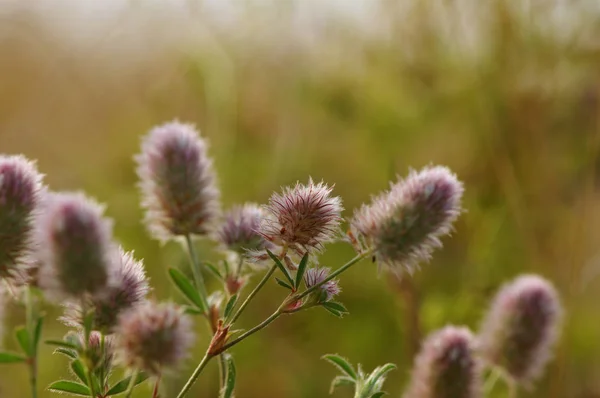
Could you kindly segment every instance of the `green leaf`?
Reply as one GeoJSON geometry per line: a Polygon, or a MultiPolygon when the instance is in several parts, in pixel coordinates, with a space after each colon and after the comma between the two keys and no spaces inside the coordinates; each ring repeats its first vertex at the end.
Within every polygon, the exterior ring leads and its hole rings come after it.
{"type": "Polygon", "coordinates": [[[205,315],[200,310],[195,307],[188,306],[184,306],[184,312],[185,314],[194,315],[205,315]]]}
{"type": "Polygon", "coordinates": [[[293,285],[294,287],[294,281],[290,275],[287,269],[281,262],[277,256],[273,254],[269,249],[266,250],[269,256],[275,263],[284,275],[292,287],[293,285]]]}
{"type": "MultiPolygon", "coordinates": [[[[126,391],[129,385],[131,378],[131,376],[123,379],[118,382],[110,388],[106,394],[107,396],[116,395],[120,394],[126,391]]],[[[135,384],[136,386],[145,381],[149,377],[145,372],[140,372],[137,377],[135,384]]]]}
{"type": "Polygon", "coordinates": [[[353,379],[347,376],[336,376],[331,383],[329,393],[333,395],[333,393],[337,387],[344,386],[348,386],[355,385],[356,381],[353,379]]]}
{"type": "Polygon", "coordinates": [[[27,359],[26,357],[20,354],[11,352],[0,352],[0,364],[21,363],[26,361],[27,359]]]}
{"type": "Polygon", "coordinates": [[[389,363],[382,366],[376,368],[369,376],[365,382],[364,385],[361,396],[371,397],[373,393],[378,393],[380,388],[379,388],[383,382],[387,374],[391,371],[396,369],[398,367],[394,364],[389,363]]]}
{"type": "Polygon", "coordinates": [[[233,294],[235,295],[231,296],[226,305],[224,312],[224,317],[227,321],[232,314],[238,299],[238,294],[233,294]]]}
{"type": "Polygon", "coordinates": [[[284,281],[276,277],[275,276],[275,280],[277,284],[281,286],[290,290],[293,290],[293,287],[284,281]]]}
{"type": "Polygon", "coordinates": [[[74,350],[76,351],[80,350],[78,346],[69,342],[64,341],[60,340],[46,340],[45,343],[46,344],[74,350]]]}
{"type": "Polygon", "coordinates": [[[331,301],[329,302],[328,303],[327,301],[320,304],[329,309],[332,309],[342,314],[346,314],[350,313],[348,311],[342,303],[336,302],[331,301]]]}
{"type": "Polygon", "coordinates": [[[19,345],[22,350],[28,357],[32,357],[33,352],[32,351],[31,343],[29,334],[27,330],[26,330],[24,326],[20,326],[15,329],[15,337],[19,345]]]}
{"type": "Polygon", "coordinates": [[[213,265],[209,263],[205,262],[203,264],[211,274],[213,274],[214,277],[222,281],[224,280],[224,278],[218,269],[213,265]]]}
{"type": "Polygon", "coordinates": [[[33,352],[32,356],[36,356],[38,348],[42,333],[44,318],[43,316],[39,316],[37,320],[35,327],[34,332],[32,347],[33,352]]]}
{"type": "Polygon", "coordinates": [[[309,252],[305,253],[300,262],[298,268],[296,275],[295,284],[295,288],[298,289],[303,279],[303,277],[307,268],[308,260],[308,253],[309,252]]]}
{"type": "Polygon", "coordinates": [[[61,354],[66,356],[71,359],[76,359],[77,357],[77,353],[73,350],[61,347],[58,347],[54,352],[54,354],[61,354]]]}
{"type": "Polygon", "coordinates": [[[379,392],[377,392],[370,396],[370,398],[380,398],[386,395],[388,393],[381,391],[379,392]]]}
{"type": "Polygon", "coordinates": [[[70,368],[80,381],[87,385],[88,383],[88,379],[87,377],[85,368],[82,362],[78,359],[76,359],[71,363],[70,368]]]}
{"type": "Polygon", "coordinates": [[[83,322],[83,326],[86,338],[88,338],[93,328],[94,321],[95,317],[94,310],[90,310],[84,315],[83,322]]]}
{"type": "Polygon", "coordinates": [[[174,268],[170,268],[168,272],[171,278],[174,283],[178,288],[183,295],[193,304],[197,306],[204,314],[209,310],[205,306],[198,292],[191,281],[181,272],[174,268]]]}
{"type": "Polygon", "coordinates": [[[226,368],[227,367],[226,377],[223,389],[221,391],[220,398],[232,398],[233,396],[236,379],[236,370],[232,355],[225,355],[226,368]]]}
{"type": "Polygon", "coordinates": [[[357,380],[357,374],[353,367],[348,360],[339,355],[335,354],[327,354],[321,358],[331,363],[344,373],[345,375],[349,376],[352,380],[357,380]]]}
{"type": "Polygon", "coordinates": [[[325,305],[328,302],[326,302],[322,304],[323,308],[325,309],[332,314],[338,317],[342,318],[344,314],[344,313],[338,311],[338,310],[325,305]]]}
{"type": "Polygon", "coordinates": [[[54,392],[69,393],[74,395],[85,396],[90,396],[90,391],[88,387],[82,384],[76,382],[64,380],[60,380],[51,384],[47,389],[54,392]]]}

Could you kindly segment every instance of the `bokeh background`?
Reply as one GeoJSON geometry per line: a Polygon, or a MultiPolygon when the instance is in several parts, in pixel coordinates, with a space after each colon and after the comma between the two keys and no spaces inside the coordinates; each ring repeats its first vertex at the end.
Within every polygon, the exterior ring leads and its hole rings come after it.
{"type": "MultiPolygon", "coordinates": [[[[124,246],[144,258],[157,298],[181,300],[166,279],[166,266],[185,264],[185,255],[177,244],[160,245],[148,237],[142,224],[132,156],[138,151],[140,136],[154,125],[177,118],[195,123],[210,142],[226,207],[247,200],[263,203],[281,186],[313,178],[335,184],[335,192],[344,198],[346,214],[386,186],[392,177],[432,163],[449,165],[466,184],[465,212],[442,251],[409,282],[399,283],[366,261],[342,276],[342,299],[352,314],[340,320],[318,310],[283,318],[233,351],[238,363],[238,398],[295,398],[326,397],[335,369],[318,358],[325,353],[340,353],[369,369],[388,361],[400,365],[385,384],[392,397],[398,397],[406,384],[417,338],[449,323],[477,328],[489,299],[498,286],[521,272],[537,272],[557,283],[567,311],[564,333],[554,360],[535,391],[521,394],[528,397],[600,398],[600,183],[600,2],[579,0],[305,0],[172,1],[146,0],[1,0],[0,5],[0,151],[37,158],[51,188],[58,190],[82,190],[108,204],[108,214],[116,219],[116,233],[124,246]]],[[[271,283],[240,320],[243,327],[252,327],[275,309],[284,293],[271,283]]],[[[26,370],[23,366],[0,367],[0,397],[28,397],[26,370]]],[[[51,356],[52,348],[42,347],[40,386],[60,378],[70,378],[64,359],[51,356]]],[[[200,338],[189,366],[169,376],[170,396],[180,387],[206,347],[208,332],[198,320],[200,338]]],[[[192,397],[215,397],[218,390],[214,363],[195,387],[192,397]]],[[[322,258],[322,263],[333,267],[354,255],[347,244],[333,244],[322,258]]],[[[23,321],[19,309],[8,305],[4,346],[15,347],[9,328],[23,321]]],[[[58,322],[49,322],[45,338],[59,338],[66,330],[58,322]]],[[[207,242],[199,247],[205,259],[219,259],[207,242]]],[[[61,311],[48,307],[48,319],[55,319],[61,311]]],[[[136,396],[149,396],[151,390],[144,386],[136,396]]],[[[334,397],[352,396],[350,391],[339,390],[334,397]]],[[[506,396],[501,387],[494,396],[506,396]]]]}

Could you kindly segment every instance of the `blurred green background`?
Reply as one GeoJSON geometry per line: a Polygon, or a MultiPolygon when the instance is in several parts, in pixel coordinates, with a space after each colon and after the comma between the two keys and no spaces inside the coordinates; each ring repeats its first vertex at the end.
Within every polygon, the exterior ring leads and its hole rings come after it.
{"type": "MultiPolygon", "coordinates": [[[[400,365],[385,384],[392,396],[399,397],[409,377],[415,338],[449,323],[464,324],[476,329],[497,286],[522,272],[538,272],[557,284],[567,311],[564,333],[554,360],[530,397],[600,398],[600,226],[599,158],[600,138],[600,4],[596,1],[423,0],[253,1],[148,1],[2,0],[0,10],[0,151],[34,157],[54,190],[82,190],[108,204],[108,214],[116,219],[116,234],[126,248],[144,258],[157,299],[180,299],[166,280],[166,267],[184,263],[185,255],[175,243],[160,247],[143,229],[132,156],[138,151],[140,136],[156,124],[176,118],[196,123],[210,142],[226,207],[247,200],[264,203],[278,187],[311,177],[335,184],[335,192],[344,199],[346,214],[387,186],[391,176],[433,163],[449,165],[466,184],[465,209],[453,237],[444,239],[445,247],[414,277],[412,287],[400,284],[366,261],[342,276],[342,298],[352,315],[337,320],[320,309],[284,318],[233,350],[238,366],[238,398],[292,398],[325,397],[335,369],[318,358],[325,353],[339,353],[369,369],[388,361],[400,365]],[[412,310],[418,305],[420,331],[416,329],[412,310]]],[[[265,318],[279,304],[283,293],[271,282],[239,321],[248,328],[265,318]]],[[[27,372],[19,366],[0,367],[0,397],[28,397],[27,372]]],[[[51,356],[52,348],[42,347],[40,386],[69,376],[64,359],[51,356]]],[[[199,340],[192,361],[169,377],[170,396],[184,381],[206,347],[209,332],[198,319],[199,340]]],[[[214,363],[195,386],[193,397],[216,397],[217,389],[214,363]]],[[[330,246],[321,263],[335,267],[353,255],[352,248],[342,243],[330,246]]],[[[45,330],[45,338],[59,338],[66,330],[55,321],[45,330]]],[[[22,323],[23,313],[10,306],[7,318],[8,325],[22,323]]],[[[208,243],[200,250],[205,258],[217,258],[208,243]]],[[[5,333],[4,346],[15,347],[9,332],[5,333]]],[[[334,397],[350,397],[352,392],[339,390],[334,397]]],[[[147,397],[151,391],[144,386],[136,396],[147,397]]],[[[50,308],[48,318],[56,318],[60,310],[50,308]]]]}

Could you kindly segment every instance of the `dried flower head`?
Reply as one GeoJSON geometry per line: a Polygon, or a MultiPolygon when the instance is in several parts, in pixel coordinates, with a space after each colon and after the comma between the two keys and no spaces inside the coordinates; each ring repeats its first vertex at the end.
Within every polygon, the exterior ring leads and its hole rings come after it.
{"type": "MultiPolygon", "coordinates": [[[[143,303],[150,289],[142,261],[134,259],[133,252],[125,252],[121,247],[115,257],[116,264],[116,276],[114,285],[108,288],[106,294],[89,299],[86,307],[94,310],[94,319],[93,328],[107,334],[113,332],[118,322],[119,315],[143,303]]],[[[65,315],[62,319],[68,326],[77,327],[82,327],[83,314],[80,303],[67,303],[65,315]]]]}
{"type": "Polygon", "coordinates": [[[36,240],[39,244],[38,255],[40,263],[39,282],[42,287],[55,296],[77,299],[87,296],[103,296],[116,277],[114,258],[116,247],[112,240],[112,221],[103,217],[104,208],[94,201],[79,193],[56,193],[49,195],[44,206],[44,212],[39,221],[36,240]]]}
{"type": "Polygon", "coordinates": [[[272,195],[266,208],[268,214],[261,223],[259,233],[268,241],[279,246],[285,246],[301,255],[313,249],[319,251],[325,243],[332,242],[339,230],[342,208],[341,197],[331,197],[332,188],[323,183],[316,184],[310,179],[307,185],[298,183],[292,188],[286,187],[281,194],[276,193],[272,195]]]}
{"type": "Polygon", "coordinates": [[[34,226],[34,219],[41,200],[43,190],[42,183],[42,176],[38,172],[34,163],[21,156],[0,156],[0,278],[15,278],[19,279],[26,274],[31,261],[32,242],[34,226]]]}
{"type": "Polygon", "coordinates": [[[259,232],[260,225],[265,213],[263,209],[254,203],[246,203],[242,205],[234,207],[225,214],[223,222],[216,234],[217,240],[223,248],[244,256],[250,251],[261,251],[268,247],[268,243],[259,232]]]}
{"type": "Polygon", "coordinates": [[[159,374],[166,369],[177,367],[188,354],[193,342],[193,333],[191,320],[174,304],[148,302],[143,305],[122,315],[117,330],[117,353],[120,363],[132,369],[138,369],[155,374],[159,374]]]}
{"type": "MultiPolygon", "coordinates": [[[[320,286],[317,290],[318,294],[317,298],[319,302],[330,301],[341,292],[341,289],[337,279],[333,279],[320,286]]],[[[330,272],[330,268],[322,268],[316,267],[307,270],[304,276],[305,285],[308,289],[320,283],[327,278],[330,272]]]]}
{"type": "Polygon", "coordinates": [[[475,340],[472,334],[467,328],[461,327],[448,326],[431,334],[424,342],[420,352],[416,358],[409,387],[404,395],[404,398],[471,398],[482,397],[481,388],[481,379],[480,375],[481,367],[475,355],[475,340]]]}
{"type": "Polygon", "coordinates": [[[483,357],[491,363],[501,367],[516,381],[520,383],[532,382],[541,375],[552,354],[552,349],[557,339],[563,311],[560,302],[558,293],[550,282],[537,275],[524,275],[503,286],[495,297],[484,321],[480,332],[481,350],[483,357]]]}
{"type": "Polygon", "coordinates": [[[138,165],[137,169],[142,195],[142,205],[146,211],[145,221],[152,236],[162,241],[178,235],[203,235],[208,233],[219,215],[220,208],[219,199],[220,193],[216,186],[216,180],[212,161],[207,154],[207,144],[199,135],[193,125],[171,122],[152,129],[143,140],[141,154],[135,157],[138,165]]]}
{"type": "Polygon", "coordinates": [[[443,246],[439,238],[451,232],[454,223],[461,211],[462,184],[448,168],[440,166],[423,168],[420,172],[411,171],[408,177],[392,185],[390,190],[383,193],[373,199],[371,204],[362,206],[355,213],[351,223],[351,229],[361,250],[372,249],[378,261],[399,274],[403,269],[411,273],[420,262],[429,260],[434,249],[443,246]]]}

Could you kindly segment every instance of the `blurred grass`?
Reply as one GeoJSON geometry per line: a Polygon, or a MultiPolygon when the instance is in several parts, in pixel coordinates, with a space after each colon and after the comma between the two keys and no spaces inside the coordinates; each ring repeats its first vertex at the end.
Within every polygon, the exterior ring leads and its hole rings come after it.
{"type": "MultiPolygon", "coordinates": [[[[165,267],[186,260],[175,243],[162,248],[149,238],[142,227],[132,155],[138,151],[139,137],[153,125],[175,118],[195,122],[210,141],[226,206],[245,200],[265,202],[274,189],[309,177],[335,183],[350,216],[351,210],[385,187],[391,175],[433,163],[448,164],[466,183],[465,213],[444,249],[414,277],[421,303],[422,327],[426,333],[449,322],[477,327],[488,299],[501,283],[521,272],[539,272],[556,283],[562,293],[568,315],[561,345],[551,366],[531,397],[600,397],[600,324],[598,320],[600,216],[598,180],[600,134],[600,9],[595,1],[538,0],[529,2],[457,0],[321,2],[263,1],[222,3],[222,10],[212,2],[79,2],[7,1],[0,8],[0,151],[36,158],[52,189],[83,189],[109,205],[108,213],[117,220],[116,232],[125,247],[144,257],[157,297],[166,299],[174,293],[165,278],[165,267]]],[[[401,365],[385,385],[397,397],[407,380],[410,361],[403,301],[386,278],[367,262],[343,276],[343,299],[352,314],[340,321],[318,311],[283,319],[234,350],[239,368],[239,397],[324,397],[335,371],[318,357],[335,351],[370,369],[387,361],[401,365]]],[[[0,397],[26,397],[26,369],[4,366],[0,375],[0,397]]],[[[258,297],[241,321],[247,328],[270,314],[282,292],[271,286],[258,297]]],[[[67,374],[66,368],[45,346],[41,362],[41,386],[67,374]]],[[[339,264],[353,253],[343,244],[333,246],[321,259],[325,265],[339,264]]],[[[216,396],[214,367],[199,382],[194,396],[216,396]]],[[[190,365],[170,377],[175,389],[191,370],[190,365]]],[[[197,327],[202,335],[193,359],[197,360],[208,339],[202,324],[197,327]]],[[[64,327],[52,322],[46,332],[48,338],[60,337],[64,327]]],[[[19,323],[23,315],[13,308],[8,321],[19,323]]],[[[58,310],[50,309],[48,318],[56,318],[58,310]]],[[[4,345],[15,346],[9,335],[4,345]]]]}

